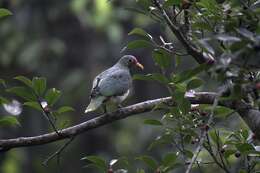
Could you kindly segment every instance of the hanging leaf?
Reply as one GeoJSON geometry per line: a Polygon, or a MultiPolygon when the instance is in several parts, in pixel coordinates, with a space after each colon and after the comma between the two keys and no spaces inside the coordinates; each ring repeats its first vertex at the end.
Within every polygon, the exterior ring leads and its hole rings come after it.
{"type": "Polygon", "coordinates": [[[64,107],[60,107],[57,112],[60,114],[67,112],[75,111],[72,107],[68,106],[62,106],[64,107]]]}
{"type": "Polygon", "coordinates": [[[179,108],[181,111],[183,115],[185,115],[189,112],[191,108],[191,104],[189,100],[185,98],[183,99],[182,100],[182,101],[177,103],[179,108]]]}
{"type": "Polygon", "coordinates": [[[170,167],[175,164],[175,162],[177,158],[177,157],[176,153],[167,153],[164,157],[162,161],[162,165],[165,167],[170,167]]]}
{"type": "Polygon", "coordinates": [[[5,88],[6,86],[6,84],[4,80],[2,79],[0,79],[0,84],[4,86],[5,88]]]}
{"type": "Polygon", "coordinates": [[[32,101],[34,102],[25,102],[24,105],[30,107],[39,111],[42,111],[42,109],[38,102],[32,101]]]}
{"type": "Polygon", "coordinates": [[[44,94],[46,87],[46,82],[47,84],[46,79],[47,78],[39,77],[34,77],[32,81],[32,85],[35,92],[38,96],[42,96],[44,94]]]}
{"type": "Polygon", "coordinates": [[[176,83],[180,83],[190,79],[195,76],[197,75],[208,68],[210,67],[206,64],[202,64],[197,67],[196,68],[184,71],[178,74],[173,75],[172,78],[172,82],[176,83]]]}
{"type": "Polygon", "coordinates": [[[179,6],[181,4],[181,0],[165,0],[164,4],[163,5],[165,8],[176,5],[179,6]]]}
{"type": "Polygon", "coordinates": [[[13,79],[15,79],[23,83],[29,87],[32,88],[33,85],[31,80],[24,76],[17,76],[13,79]]]}
{"type": "Polygon", "coordinates": [[[12,93],[13,93],[18,96],[28,101],[32,101],[36,100],[36,98],[34,94],[27,88],[23,87],[13,87],[8,89],[5,91],[12,93]]]}
{"type": "Polygon", "coordinates": [[[166,77],[159,73],[152,73],[154,74],[149,74],[143,75],[137,74],[133,76],[133,79],[136,80],[140,80],[153,81],[157,81],[164,84],[168,84],[169,82],[169,81],[166,77]]]}
{"type": "Polygon", "coordinates": [[[61,92],[58,90],[54,88],[52,88],[48,90],[45,96],[45,100],[46,100],[48,104],[52,106],[57,102],[61,95],[61,92]]]}
{"type": "Polygon", "coordinates": [[[106,171],[107,170],[107,166],[106,162],[103,158],[96,156],[87,156],[85,157],[84,157],[80,160],[87,160],[91,162],[92,164],[93,165],[99,168],[103,171],[106,171]]]}
{"type": "Polygon", "coordinates": [[[153,37],[144,30],[140,28],[135,28],[130,32],[129,31],[128,35],[137,35],[142,36],[149,39],[153,39],[151,38],[153,37]]]}
{"type": "Polygon", "coordinates": [[[11,126],[20,125],[19,121],[15,118],[17,117],[11,116],[5,116],[2,118],[0,118],[0,126],[11,126]]]}
{"type": "Polygon", "coordinates": [[[144,155],[145,156],[141,156],[136,159],[141,160],[147,165],[147,166],[153,170],[156,170],[158,168],[158,164],[154,159],[153,157],[144,155]]]}
{"type": "Polygon", "coordinates": [[[151,44],[151,43],[145,40],[134,40],[136,41],[132,41],[127,44],[127,48],[130,49],[145,48],[153,46],[151,44]]]}
{"type": "Polygon", "coordinates": [[[194,79],[192,79],[192,80],[188,82],[187,86],[187,90],[194,89],[200,87],[202,84],[203,86],[204,81],[200,79],[196,78],[194,79]]]}
{"type": "Polygon", "coordinates": [[[171,58],[169,53],[162,49],[155,49],[153,52],[152,56],[156,64],[160,66],[161,68],[166,69],[164,68],[169,68],[171,64],[171,58]]]}
{"type": "Polygon", "coordinates": [[[12,15],[12,14],[9,10],[4,8],[0,8],[0,18],[3,17],[12,15]]]}

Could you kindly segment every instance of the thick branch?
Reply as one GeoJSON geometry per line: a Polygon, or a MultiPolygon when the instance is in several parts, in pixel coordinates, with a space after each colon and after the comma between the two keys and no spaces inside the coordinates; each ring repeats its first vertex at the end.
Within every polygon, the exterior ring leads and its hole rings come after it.
{"type": "MultiPolygon", "coordinates": [[[[137,114],[151,111],[155,106],[161,103],[170,104],[174,104],[174,103],[171,97],[164,97],[166,98],[161,98],[153,100],[150,100],[119,109],[113,112],[105,114],[82,123],[59,131],[60,136],[54,132],[37,136],[31,137],[22,137],[11,139],[6,139],[0,140],[0,151],[5,151],[13,148],[29,146],[41,145],[63,139],[78,135],[89,130],[108,124],[117,120],[123,119],[129,116],[132,116],[137,114]]],[[[225,106],[237,110],[238,112],[248,125],[256,134],[259,140],[260,138],[260,111],[252,109],[243,102],[235,101],[220,101],[219,105],[225,106]]],[[[216,93],[208,92],[200,92],[195,94],[195,97],[187,97],[192,104],[212,104],[216,96],[216,93]]]]}
{"type": "Polygon", "coordinates": [[[201,64],[206,63],[214,63],[215,60],[214,59],[210,54],[203,53],[203,51],[199,50],[192,42],[188,40],[179,27],[175,26],[158,0],[153,0],[154,5],[156,6],[161,13],[165,21],[170,29],[176,37],[183,45],[189,54],[194,57],[197,62],[201,64]]]}

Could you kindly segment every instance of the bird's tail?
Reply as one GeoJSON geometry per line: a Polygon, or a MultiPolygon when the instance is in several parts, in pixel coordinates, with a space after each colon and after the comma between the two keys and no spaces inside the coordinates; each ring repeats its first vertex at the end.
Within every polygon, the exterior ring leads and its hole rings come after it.
{"type": "Polygon", "coordinates": [[[103,96],[99,96],[99,97],[91,99],[91,100],[88,106],[85,111],[85,113],[87,113],[95,110],[100,107],[103,102],[103,101],[107,98],[103,96]]]}

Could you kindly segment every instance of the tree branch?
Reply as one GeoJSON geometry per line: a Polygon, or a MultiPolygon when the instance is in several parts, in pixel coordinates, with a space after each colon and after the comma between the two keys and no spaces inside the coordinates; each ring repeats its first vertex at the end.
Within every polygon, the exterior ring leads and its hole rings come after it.
{"type": "MultiPolygon", "coordinates": [[[[171,97],[162,98],[151,100],[146,101],[129,106],[119,109],[113,112],[107,113],[100,116],[79,124],[59,131],[59,135],[55,132],[50,133],[37,136],[29,137],[22,137],[11,139],[4,139],[0,140],[0,151],[6,151],[13,148],[30,146],[41,145],[68,138],[78,135],[82,133],[90,130],[110,123],[121,119],[141,113],[148,112],[152,110],[156,105],[163,103],[167,104],[174,105],[174,102],[171,97]]],[[[231,101],[226,100],[224,101],[220,100],[219,105],[225,106],[230,108],[236,110],[245,121],[251,129],[255,133],[257,138],[260,139],[260,112],[257,110],[252,108],[245,103],[241,101],[231,101]]],[[[198,92],[192,97],[187,97],[192,104],[213,104],[215,98],[218,94],[211,92],[198,92]]]]}
{"type": "Polygon", "coordinates": [[[199,64],[208,63],[213,64],[215,61],[214,57],[210,54],[208,54],[197,48],[192,42],[188,40],[186,36],[184,35],[179,27],[175,26],[158,0],[153,0],[153,4],[157,7],[164,19],[168,26],[172,32],[176,37],[183,45],[189,54],[194,57],[194,58],[199,64]]]}

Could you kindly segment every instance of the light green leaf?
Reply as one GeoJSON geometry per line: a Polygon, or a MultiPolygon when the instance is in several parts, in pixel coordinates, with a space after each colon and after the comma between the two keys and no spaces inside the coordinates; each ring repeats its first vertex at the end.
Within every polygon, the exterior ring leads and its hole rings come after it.
{"type": "Polygon", "coordinates": [[[31,102],[25,102],[24,105],[32,108],[37,110],[41,111],[42,109],[38,102],[33,101],[31,102]]]}
{"type": "Polygon", "coordinates": [[[17,77],[13,78],[23,83],[29,87],[33,88],[32,87],[32,81],[31,80],[24,76],[15,76],[17,77]]]}
{"type": "Polygon", "coordinates": [[[130,49],[145,48],[153,46],[151,44],[151,43],[145,40],[134,40],[136,41],[132,41],[127,44],[127,48],[130,49]]]}
{"type": "Polygon", "coordinates": [[[107,167],[106,161],[102,158],[97,156],[87,156],[85,157],[84,157],[80,160],[87,160],[91,162],[92,162],[92,164],[104,171],[106,171],[107,167]]]}
{"type": "Polygon", "coordinates": [[[194,79],[192,79],[192,80],[188,82],[187,86],[187,90],[194,89],[200,87],[202,84],[203,86],[204,81],[200,79],[196,78],[194,79]]]}
{"type": "Polygon", "coordinates": [[[145,121],[144,119],[144,124],[152,125],[159,126],[163,125],[159,120],[151,119],[146,119],[145,121]]]}
{"type": "Polygon", "coordinates": [[[171,64],[171,58],[169,53],[162,49],[155,49],[152,54],[152,56],[156,64],[160,66],[161,68],[166,69],[164,68],[169,68],[171,64]]]}
{"type": "Polygon", "coordinates": [[[42,77],[34,77],[32,81],[32,85],[34,90],[37,94],[39,96],[43,95],[45,91],[46,87],[46,78],[42,77]]]}
{"type": "Polygon", "coordinates": [[[136,80],[140,80],[153,81],[157,81],[164,84],[168,84],[169,82],[169,81],[166,77],[161,74],[157,73],[152,73],[154,74],[149,74],[143,75],[137,74],[133,76],[133,79],[136,80]]]}
{"type": "Polygon", "coordinates": [[[52,88],[48,90],[45,96],[45,100],[46,100],[48,104],[52,106],[57,102],[61,95],[61,92],[58,90],[54,88],[52,88]]]}
{"type": "Polygon", "coordinates": [[[0,79],[0,84],[2,84],[5,88],[6,86],[6,84],[4,80],[2,79],[0,79]]]}
{"type": "Polygon", "coordinates": [[[4,8],[0,8],[0,18],[3,17],[8,16],[13,14],[9,11],[9,10],[4,8]]]}
{"type": "Polygon", "coordinates": [[[203,64],[199,65],[200,66],[194,68],[194,69],[184,71],[178,74],[172,76],[172,81],[175,83],[180,83],[190,79],[195,76],[197,75],[208,68],[210,67],[206,64],[203,64]]]}
{"type": "Polygon", "coordinates": [[[5,98],[1,96],[0,97],[0,105],[3,104],[7,104],[9,101],[5,98]]]}
{"type": "Polygon", "coordinates": [[[191,104],[188,99],[184,98],[181,102],[178,103],[178,106],[184,116],[186,114],[190,111],[191,107],[191,104]]]}
{"type": "Polygon", "coordinates": [[[150,35],[144,30],[140,28],[135,28],[130,32],[129,31],[128,35],[137,35],[145,37],[149,39],[150,39],[153,37],[150,35]]]}
{"type": "Polygon", "coordinates": [[[255,149],[251,144],[245,143],[240,144],[242,143],[238,144],[237,143],[236,148],[242,153],[247,153],[245,152],[255,151],[255,149]]]}
{"type": "Polygon", "coordinates": [[[175,5],[180,5],[181,4],[181,0],[165,0],[165,3],[162,5],[165,7],[169,7],[175,5]]]}
{"type": "Polygon", "coordinates": [[[19,121],[15,118],[17,117],[11,116],[5,116],[2,118],[0,118],[0,126],[9,126],[20,125],[19,121]]]}
{"type": "Polygon", "coordinates": [[[167,153],[164,157],[162,161],[163,166],[166,167],[170,167],[175,164],[175,162],[177,158],[177,157],[176,153],[167,153]]]}
{"type": "Polygon", "coordinates": [[[147,166],[153,170],[156,170],[158,167],[158,163],[154,160],[155,159],[150,156],[143,155],[145,156],[141,156],[136,159],[141,160],[147,165],[147,166]]]}
{"type": "Polygon", "coordinates": [[[17,96],[21,97],[26,100],[28,101],[32,101],[36,100],[36,98],[34,94],[27,88],[23,87],[13,87],[8,89],[5,91],[16,94],[17,96]]]}
{"type": "Polygon", "coordinates": [[[60,107],[57,112],[60,114],[67,112],[75,111],[72,107],[68,106],[62,106],[64,107],[60,107]]]}

